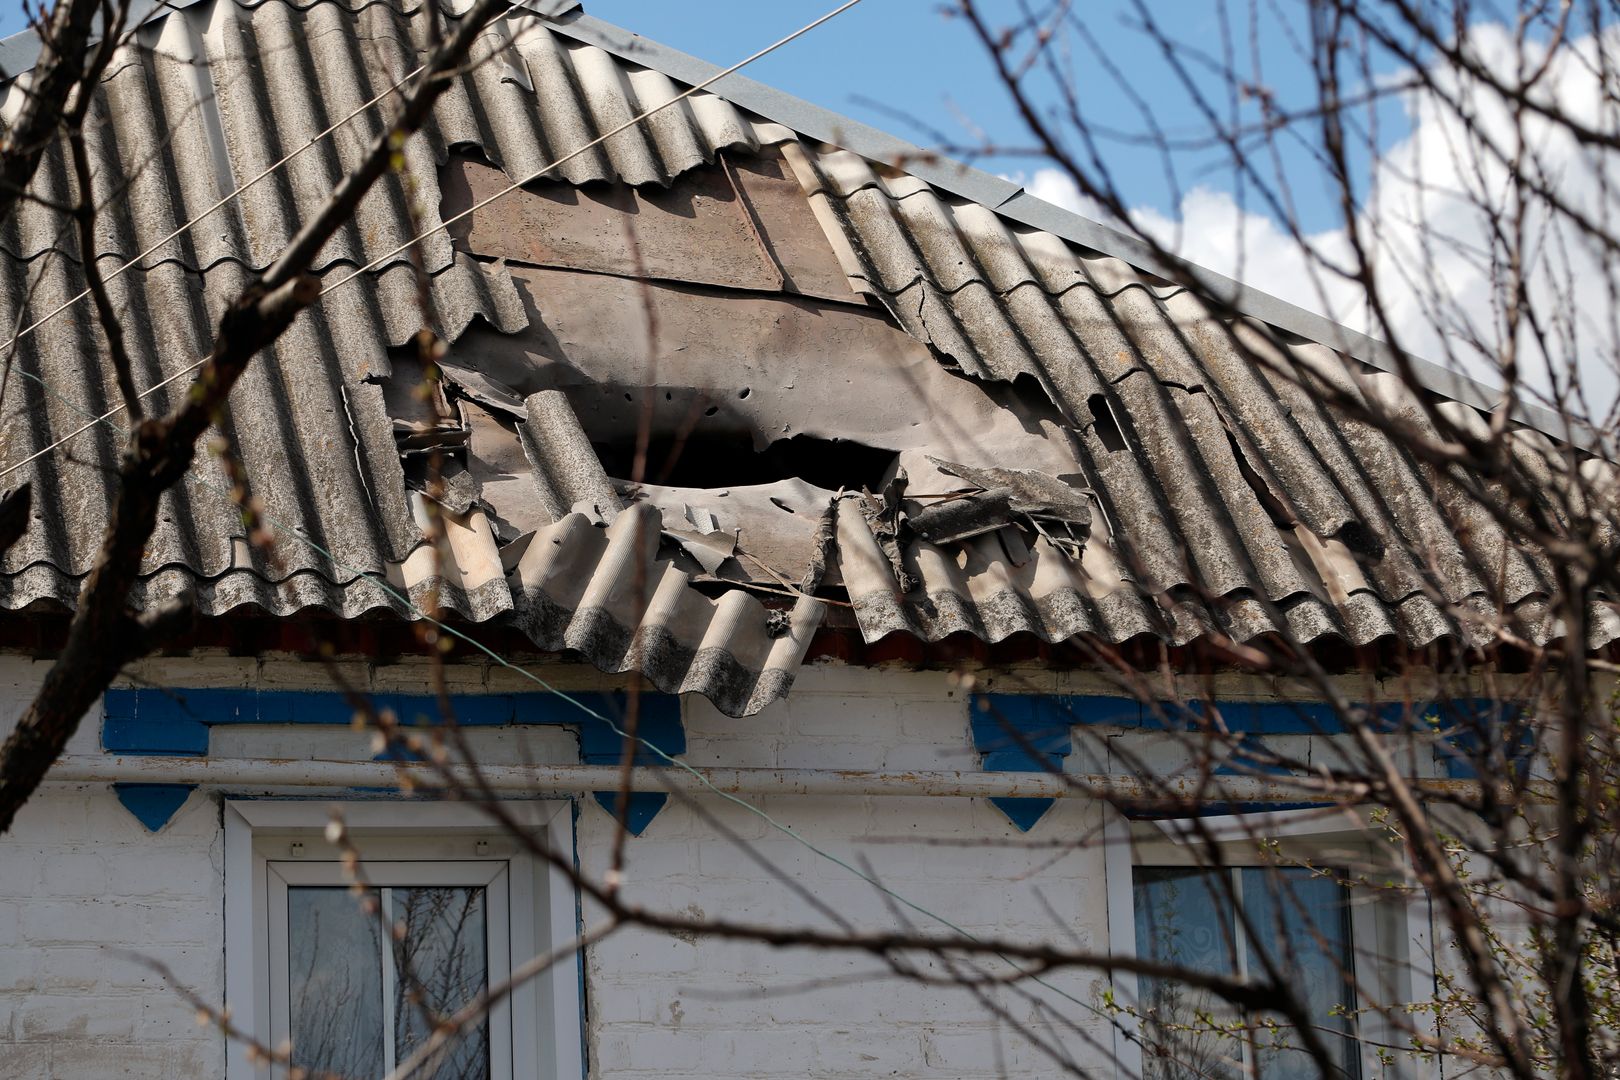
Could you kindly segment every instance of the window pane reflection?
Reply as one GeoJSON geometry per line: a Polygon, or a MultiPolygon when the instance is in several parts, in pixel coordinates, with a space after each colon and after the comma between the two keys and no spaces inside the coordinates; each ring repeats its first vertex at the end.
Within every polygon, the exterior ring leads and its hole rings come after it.
{"type": "MultiPolygon", "coordinates": [[[[1136,867],[1133,874],[1135,930],[1139,956],[1189,970],[1262,980],[1268,958],[1301,994],[1343,1077],[1354,1078],[1361,1074],[1351,1018],[1334,1013],[1353,1006],[1352,960],[1348,891],[1340,879],[1305,868],[1252,868],[1217,872],[1195,867],[1136,867]],[[1248,940],[1237,917],[1232,896],[1239,896],[1256,939],[1248,940]]],[[[1319,1072],[1299,1046],[1297,1033],[1280,1026],[1276,1032],[1254,1027],[1258,1017],[1242,1018],[1213,995],[1171,979],[1138,979],[1144,1038],[1144,1076],[1155,1080],[1252,1075],[1260,1080],[1280,1080],[1319,1072]],[[1252,1037],[1239,1037],[1244,1025],[1252,1028],[1252,1037]]]]}
{"type": "MultiPolygon", "coordinates": [[[[1220,881],[1197,868],[1138,867],[1134,872],[1136,941],[1139,955],[1173,966],[1229,976],[1238,972],[1231,901],[1220,881]]],[[[1207,1018],[1231,1013],[1214,995],[1173,980],[1138,979],[1140,1003],[1145,1015],[1144,1075],[1152,1080],[1190,1080],[1194,1078],[1235,1078],[1241,1075],[1241,1042],[1210,1030],[1207,1018]]]]}
{"type": "MultiPolygon", "coordinates": [[[[448,1018],[472,1001],[488,982],[484,889],[461,887],[417,887],[391,889],[392,918],[405,927],[404,938],[396,944],[397,979],[395,1013],[395,1042],[399,1061],[404,1060],[430,1037],[432,1029],[423,1007],[434,1017],[448,1018]]],[[[418,1074],[436,1080],[486,1080],[489,1076],[488,1019],[453,1042],[439,1059],[437,1068],[418,1074]]]]}
{"type": "MultiPolygon", "coordinates": [[[[363,894],[377,903],[384,918],[362,912],[361,899],[343,887],[289,887],[288,894],[289,1024],[294,1065],[355,1080],[378,1080],[428,1042],[436,1023],[447,1019],[472,1001],[487,985],[488,930],[484,889],[477,887],[384,887],[363,894]],[[385,951],[387,919],[401,931],[385,951]]],[[[412,1076],[429,1080],[490,1080],[488,1019],[453,1040],[412,1076]]]]}
{"type": "MultiPolygon", "coordinates": [[[[1351,999],[1348,891],[1340,880],[1300,867],[1256,868],[1242,870],[1244,906],[1257,933],[1268,935],[1265,953],[1293,982],[1345,1075],[1357,1076],[1359,1062],[1348,1016],[1334,1016],[1335,1007],[1348,1005],[1351,999]]],[[[1305,1051],[1278,1048],[1300,1043],[1294,1033],[1284,1030],[1260,1035],[1255,1058],[1261,1080],[1284,1080],[1316,1071],[1305,1051]]],[[[1264,961],[1254,943],[1249,944],[1248,969],[1258,978],[1265,970],[1264,961]]]]}
{"type": "Polygon", "coordinates": [[[376,919],[363,914],[357,898],[341,887],[303,887],[288,889],[289,1013],[294,1065],[358,1078],[379,1077],[386,1072],[383,1039],[383,977],[381,931],[376,919]]]}

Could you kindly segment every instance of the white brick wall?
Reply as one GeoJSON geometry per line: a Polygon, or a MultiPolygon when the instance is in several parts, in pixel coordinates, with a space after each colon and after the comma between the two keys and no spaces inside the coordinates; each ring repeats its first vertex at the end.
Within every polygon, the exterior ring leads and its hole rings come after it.
{"type": "MultiPolygon", "coordinates": [[[[592,1013],[590,1052],[597,1076],[973,1077],[1058,1075],[1058,1070],[963,990],[927,988],[899,980],[874,957],[704,940],[685,942],[636,931],[615,936],[594,950],[586,966],[592,1013]]],[[[1048,940],[1063,934],[1082,947],[1106,949],[1106,903],[1100,850],[1052,861],[1052,849],[1026,847],[1001,813],[982,801],[911,798],[777,798],[756,801],[772,818],[855,867],[866,867],[885,887],[972,932],[1048,940]]],[[[942,675],[814,669],[802,676],[789,700],[754,718],[733,721],[700,702],[687,709],[689,756],[694,762],[735,764],[738,746],[751,766],[977,769],[961,695],[942,675]]],[[[685,805],[670,805],[630,847],[626,890],[630,899],[690,913],[827,929],[836,925],[797,896],[789,881],[803,887],[861,930],[903,927],[895,900],[741,809],[702,805],[776,869],[763,868],[685,805]]],[[[1031,835],[1036,840],[1079,834],[1097,825],[1096,808],[1072,801],[1056,807],[1031,835]]],[[[580,853],[587,868],[601,869],[612,829],[606,814],[586,812],[579,822],[580,853]]],[[[1089,979],[1066,975],[1049,980],[1084,1002],[1096,1000],[1089,979]]],[[[1107,1029],[1082,1009],[1066,1002],[1063,1011],[1106,1042],[1107,1029]]],[[[1032,1006],[1015,994],[998,995],[1015,1017],[1027,1017],[1032,1006]]],[[[919,930],[943,929],[924,915],[902,907],[903,919],[919,930]]]]}
{"type": "Polygon", "coordinates": [[[0,838],[0,1043],[0,1077],[218,1076],[223,1067],[221,1040],[196,1025],[193,1012],[136,953],[163,963],[183,983],[206,1000],[219,1001],[223,992],[221,838],[217,803],[194,796],[160,835],[148,834],[107,790],[51,788],[36,795],[8,837],[0,838]]]}
{"type": "MultiPolygon", "coordinates": [[[[51,788],[38,796],[0,847],[0,1080],[27,1077],[221,1076],[227,1048],[156,975],[122,950],[156,957],[206,1001],[223,1000],[223,845],[218,797],[196,793],[159,835],[148,834],[105,788],[51,788]]],[[[595,1077],[971,1077],[1056,1075],[1058,1070],[963,990],[925,988],[896,979],[872,957],[625,932],[596,947],[586,964],[591,1070],[595,1077]]],[[[807,839],[855,865],[869,865],[887,887],[974,932],[1050,939],[1059,934],[1084,947],[1106,948],[1106,904],[1100,851],[1055,857],[1051,847],[1029,846],[987,802],[955,799],[774,797],[757,804],[807,839]]],[[[942,675],[811,668],[789,700],[745,721],[726,718],[699,699],[686,704],[689,758],[697,764],[858,768],[977,768],[961,693],[942,675]]],[[[733,804],[705,798],[695,807],[672,802],[629,848],[628,893],[639,902],[691,913],[824,928],[834,925],[794,891],[805,888],[856,927],[937,926],[733,804]],[[763,867],[722,835],[715,823],[750,842],[763,867]]],[[[287,733],[270,727],[216,731],[215,753],[371,757],[366,741],[341,728],[287,733]]],[[[183,665],[148,664],[142,677],[199,684],[297,686],[308,668],[190,659],[183,665]]],[[[491,760],[574,760],[566,734],[477,732],[491,760]]],[[[581,861],[591,871],[605,867],[612,830],[607,814],[586,798],[577,824],[581,861]]],[[[1098,825],[1097,808],[1069,800],[1029,834],[1036,841],[1084,834],[1098,825]]],[[[0,684],[10,716],[38,674],[35,664],[0,662],[0,684]]],[[[420,690],[420,675],[401,666],[376,673],[374,685],[420,690]]],[[[1064,974],[1051,981],[1085,1003],[1096,1000],[1091,979],[1064,974]]],[[[522,689],[471,668],[459,675],[468,688],[522,689]]],[[[1062,1012],[1106,1043],[1106,1025],[1066,1002],[1062,1012]]],[[[996,998],[1020,1020],[1035,1016],[1032,1001],[1005,991],[996,998]]],[[[74,753],[95,752],[99,719],[91,717],[75,741],[74,753]]],[[[595,673],[557,670],[575,685],[601,685],[595,673]]]]}

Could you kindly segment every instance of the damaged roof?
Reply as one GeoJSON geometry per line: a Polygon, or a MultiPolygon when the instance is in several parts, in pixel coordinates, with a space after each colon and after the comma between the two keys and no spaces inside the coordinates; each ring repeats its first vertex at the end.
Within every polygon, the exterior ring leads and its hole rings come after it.
{"type": "MultiPolygon", "coordinates": [[[[1408,391],[1379,368],[1376,345],[1272,300],[1243,307],[1253,318],[1227,328],[1121,238],[980,173],[921,157],[905,145],[733,75],[430,236],[421,249],[434,329],[449,346],[434,372],[412,345],[425,318],[405,254],[390,257],[309,310],[242,378],[223,426],[244,461],[248,486],[284,537],[269,554],[250,543],[217,458],[200,457],[191,482],[170,494],[147,553],[139,603],[189,594],[202,612],[413,616],[391,589],[476,622],[501,620],[546,650],[571,650],[607,672],[639,671],[662,690],[703,693],[729,714],[750,714],[786,691],[829,607],[848,605],[865,641],[886,637],[1193,642],[1213,632],[1241,641],[1282,629],[1303,641],[1487,644],[1495,596],[1548,640],[1549,567],[1379,431],[1328,411],[1242,354],[1230,339],[1398,407],[1408,391]],[[425,542],[430,506],[447,525],[443,557],[425,542]],[[1367,363],[1346,369],[1327,344],[1367,363]]],[[[126,196],[98,225],[97,255],[110,269],[133,257],[410,72],[454,9],[350,0],[205,0],[156,16],[107,71],[87,129],[99,201],[126,196]]],[[[557,5],[513,8],[490,29],[429,127],[315,261],[335,281],[681,91],[714,69],[557,5]]],[[[153,385],[205,353],[222,307],[266,265],[380,129],[374,110],[314,146],[112,282],[140,386],[153,385]]],[[[8,475],[35,480],[37,526],[0,561],[0,606],[72,605],[105,527],[119,436],[100,426],[8,475]]],[[[118,401],[89,305],[78,304],[19,341],[15,363],[41,380],[13,379],[0,412],[0,469],[22,462],[118,401]]],[[[83,289],[76,237],[56,207],[76,199],[68,156],[53,146],[35,180],[40,194],[0,230],[0,320],[26,325],[83,289]]],[[[1448,410],[1467,422],[1486,398],[1460,382],[1448,410]]],[[[14,116],[24,89],[13,81],[0,102],[0,120],[14,116]]],[[[1620,634],[1612,613],[1598,613],[1594,645],[1620,634]]],[[[152,408],[171,408],[184,381],[153,393],[152,408]]]]}

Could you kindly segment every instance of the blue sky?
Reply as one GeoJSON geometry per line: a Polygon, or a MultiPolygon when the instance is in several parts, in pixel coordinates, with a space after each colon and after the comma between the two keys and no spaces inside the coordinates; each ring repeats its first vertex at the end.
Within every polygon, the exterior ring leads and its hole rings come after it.
{"type": "MultiPolygon", "coordinates": [[[[865,0],[860,5],[747,69],[754,78],[924,145],[952,142],[1028,147],[1029,138],[984,49],[961,19],[945,16],[941,0],[865,0]]],[[[836,0],[702,0],[584,0],[589,13],[721,65],[730,64],[830,10],[836,0]]],[[[1075,7],[1096,45],[1168,130],[1188,133],[1208,131],[1153,42],[1136,24],[1135,5],[1128,0],[1086,0],[1075,7]]],[[[1304,32],[1300,5],[1285,1],[1269,7],[1253,29],[1263,65],[1261,80],[1284,101],[1300,101],[1312,91],[1307,69],[1295,45],[1304,32]]],[[[1129,203],[1176,216],[1176,191],[1158,154],[1120,139],[1099,147],[1129,203]]],[[[1132,132],[1144,131],[1141,116],[1091,52],[1073,36],[1073,80],[1091,116],[1132,132]]],[[[1207,0],[1151,0],[1150,10],[1181,42],[1217,54],[1222,36],[1222,6],[1207,0]]],[[[1285,150],[1284,164],[1300,202],[1300,219],[1309,232],[1335,225],[1335,208],[1315,166],[1302,150],[1285,150]]],[[[1198,184],[1227,192],[1237,187],[1225,156],[1186,154],[1175,162],[1181,190],[1198,184]]],[[[1227,5],[1232,44],[1247,69],[1250,3],[1227,5]]],[[[1008,156],[980,163],[995,173],[1031,173],[1039,162],[1008,156]]],[[[980,2],[992,17],[1011,18],[1017,8],[1007,0],[980,2]]],[[[1383,117],[1390,125],[1381,144],[1402,131],[1399,112],[1392,107],[1383,117]]]]}
{"type": "MultiPolygon", "coordinates": [[[[861,4],[747,69],[751,77],[921,144],[1029,146],[1031,142],[986,54],[961,19],[945,17],[942,0],[864,0],[861,4]]],[[[731,64],[830,10],[837,0],[583,0],[587,12],[723,66],[731,64]]],[[[1205,130],[1153,43],[1136,26],[1132,0],[1086,0],[1075,8],[1099,49],[1172,132],[1205,130]]],[[[1117,139],[1100,147],[1128,203],[1177,217],[1177,188],[1167,180],[1164,162],[1153,152],[1117,139]]],[[[1143,130],[1141,119],[1118,86],[1083,43],[1074,40],[1073,79],[1091,116],[1135,132],[1143,130]]],[[[1287,99],[1310,89],[1288,35],[1303,30],[1270,12],[1256,28],[1267,86],[1287,99]]],[[[1206,0],[1151,0],[1150,10],[1186,44],[1219,50],[1222,6],[1206,0]]],[[[1284,159],[1299,198],[1302,223],[1311,231],[1333,225],[1334,207],[1307,156],[1291,152],[1284,159]]],[[[1181,189],[1200,185],[1220,191],[1236,190],[1230,165],[1219,157],[1183,155],[1175,162],[1181,189]]],[[[1247,52],[1249,1],[1241,0],[1228,8],[1235,48],[1247,52]]],[[[1029,175],[1040,163],[1009,155],[978,162],[992,172],[1029,175]]],[[[0,0],[0,34],[16,33],[24,25],[17,0],[0,0]]],[[[1010,18],[1017,9],[1009,0],[980,0],[992,18],[1010,18]]],[[[1285,12],[1304,6],[1284,0],[1274,7],[1285,12]]]]}

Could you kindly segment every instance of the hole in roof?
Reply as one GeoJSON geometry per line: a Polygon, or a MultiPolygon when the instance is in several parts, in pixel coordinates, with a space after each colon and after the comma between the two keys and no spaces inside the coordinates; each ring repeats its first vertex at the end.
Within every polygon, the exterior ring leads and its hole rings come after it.
{"type": "Polygon", "coordinates": [[[1088,409],[1093,419],[1095,433],[1108,451],[1115,452],[1127,449],[1127,444],[1105,396],[1099,393],[1090,396],[1088,400],[1088,409]]]}
{"type": "Polygon", "coordinates": [[[1347,521],[1338,531],[1337,538],[1342,542],[1354,553],[1374,560],[1381,559],[1385,553],[1385,545],[1379,536],[1370,528],[1359,521],[1347,521]]]}
{"type": "MultiPolygon", "coordinates": [[[[660,484],[679,487],[709,488],[736,487],[770,483],[795,478],[823,488],[879,489],[886,483],[898,455],[894,452],[846,440],[825,439],[802,434],[772,442],[762,450],[756,450],[752,435],[742,430],[704,430],[687,433],[654,434],[647,444],[645,477],[660,484]]],[[[624,479],[633,475],[636,439],[632,436],[592,443],[608,476],[624,479]]]]}

